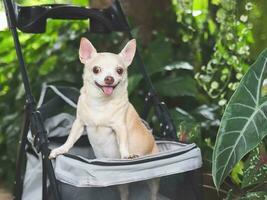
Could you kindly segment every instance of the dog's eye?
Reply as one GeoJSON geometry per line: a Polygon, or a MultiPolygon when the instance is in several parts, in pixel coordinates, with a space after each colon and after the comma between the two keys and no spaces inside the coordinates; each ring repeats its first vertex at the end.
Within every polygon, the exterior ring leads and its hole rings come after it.
{"type": "Polygon", "coordinates": [[[94,66],[93,69],[93,73],[98,74],[101,70],[101,68],[97,66],[94,66]]]}
{"type": "Polygon", "coordinates": [[[123,72],[123,68],[119,68],[121,67],[117,68],[117,70],[116,70],[119,75],[121,75],[123,72]]]}

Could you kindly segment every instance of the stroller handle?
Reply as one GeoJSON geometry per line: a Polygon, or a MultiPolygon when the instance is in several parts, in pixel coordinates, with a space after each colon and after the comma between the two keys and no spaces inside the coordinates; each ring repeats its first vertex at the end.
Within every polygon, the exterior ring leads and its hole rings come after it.
{"type": "Polygon", "coordinates": [[[82,7],[73,5],[65,4],[49,4],[30,6],[22,6],[13,2],[12,4],[15,16],[14,22],[12,22],[15,26],[23,32],[28,33],[44,33],[46,30],[46,25],[47,19],[76,20],[81,20],[90,19],[90,31],[94,33],[108,33],[114,31],[124,31],[128,30],[128,26],[123,22],[122,18],[114,5],[112,5],[108,8],[104,9],[98,9],[82,7]]]}

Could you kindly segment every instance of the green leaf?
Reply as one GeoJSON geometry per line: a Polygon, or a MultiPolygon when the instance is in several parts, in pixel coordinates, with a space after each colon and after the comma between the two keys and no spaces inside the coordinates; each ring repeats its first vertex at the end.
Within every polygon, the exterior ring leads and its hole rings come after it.
{"type": "Polygon", "coordinates": [[[234,189],[230,189],[227,193],[227,195],[225,199],[222,200],[233,200],[234,199],[233,190],[234,189]]]}
{"type": "Polygon", "coordinates": [[[187,75],[186,76],[180,77],[173,77],[164,79],[157,82],[154,85],[156,89],[161,96],[175,97],[180,96],[191,96],[195,97],[197,93],[197,90],[195,80],[191,77],[187,75]]]}
{"type": "Polygon", "coordinates": [[[216,25],[213,20],[209,19],[208,21],[208,25],[210,33],[213,34],[215,33],[216,29],[216,25]]]}
{"type": "Polygon", "coordinates": [[[241,179],[243,175],[243,171],[244,165],[243,161],[241,161],[237,163],[233,169],[231,173],[231,178],[234,183],[238,185],[240,185],[241,181],[242,183],[241,179]]]}
{"type": "Polygon", "coordinates": [[[221,0],[212,0],[211,3],[215,5],[219,5],[219,4],[221,0]]]}
{"type": "Polygon", "coordinates": [[[194,11],[199,11],[199,15],[203,14],[203,12],[207,13],[206,12],[208,9],[208,4],[209,6],[208,0],[194,0],[193,3],[193,13],[194,15],[194,11]]]}
{"type": "Polygon", "coordinates": [[[267,198],[267,192],[261,191],[257,191],[259,192],[252,192],[248,193],[243,197],[239,200],[266,200],[267,198]]]}
{"type": "Polygon", "coordinates": [[[148,63],[147,68],[148,73],[151,74],[161,71],[163,71],[164,68],[166,64],[170,62],[170,55],[173,55],[171,43],[169,40],[164,40],[164,38],[160,37],[159,37],[149,45],[146,51],[145,63],[148,63]]]}
{"type": "Polygon", "coordinates": [[[128,78],[128,93],[131,94],[136,88],[142,79],[144,77],[140,74],[136,74],[138,75],[133,75],[128,78]]]}
{"type": "Polygon", "coordinates": [[[213,179],[216,186],[218,189],[233,168],[244,156],[258,145],[267,133],[267,125],[266,121],[267,117],[267,102],[262,100],[261,93],[261,89],[267,66],[267,50],[265,50],[259,57],[242,79],[237,89],[231,98],[225,110],[218,133],[213,154],[213,164],[212,169],[213,179]]]}
{"type": "Polygon", "coordinates": [[[244,188],[253,185],[262,183],[267,180],[267,164],[266,160],[267,156],[266,151],[264,145],[260,145],[260,146],[253,150],[250,154],[248,158],[245,163],[244,175],[242,183],[242,188],[244,188]]]}
{"type": "Polygon", "coordinates": [[[193,3],[192,14],[195,18],[196,19],[198,28],[202,29],[203,27],[203,23],[206,22],[207,18],[208,8],[209,3],[208,0],[194,0],[193,3]]]}
{"type": "Polygon", "coordinates": [[[164,70],[169,71],[182,69],[186,70],[190,70],[192,71],[194,69],[192,65],[190,63],[182,61],[179,61],[175,62],[165,66],[164,69],[164,70]]]}
{"type": "Polygon", "coordinates": [[[88,6],[89,3],[90,5],[90,0],[72,0],[72,3],[75,4],[79,5],[80,6],[88,6]]]}
{"type": "Polygon", "coordinates": [[[57,61],[57,56],[50,56],[50,57],[46,59],[44,63],[43,63],[39,69],[40,76],[41,75],[46,75],[52,71],[55,67],[55,65],[57,61]]]}
{"type": "Polygon", "coordinates": [[[178,107],[177,107],[174,109],[170,110],[171,115],[174,122],[180,123],[184,121],[191,122],[195,122],[195,121],[194,117],[184,110],[178,107]]]}
{"type": "Polygon", "coordinates": [[[200,146],[202,138],[201,137],[200,130],[200,126],[196,121],[192,115],[191,115],[186,111],[178,107],[177,107],[174,109],[170,110],[170,115],[171,113],[172,118],[178,129],[178,136],[181,141],[186,142],[193,142],[200,146]]]}

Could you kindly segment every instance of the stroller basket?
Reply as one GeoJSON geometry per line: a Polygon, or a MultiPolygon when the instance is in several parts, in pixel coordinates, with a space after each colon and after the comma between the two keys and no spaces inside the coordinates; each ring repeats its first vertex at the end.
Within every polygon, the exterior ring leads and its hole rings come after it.
{"type": "MultiPolygon", "coordinates": [[[[156,141],[160,151],[158,154],[145,156],[132,160],[110,159],[97,159],[94,154],[93,150],[88,141],[86,128],[79,143],[70,150],[70,153],[58,156],[53,162],[56,178],[58,182],[63,188],[68,187],[76,188],[81,193],[85,193],[83,198],[77,193],[70,193],[68,189],[62,195],[62,199],[88,199],[86,198],[109,200],[113,198],[106,194],[110,192],[114,195],[114,200],[118,199],[116,185],[139,182],[139,186],[134,185],[132,194],[132,198],[136,200],[146,199],[145,197],[149,192],[148,188],[144,189],[140,184],[146,185],[144,181],[150,179],[164,177],[161,181],[169,182],[173,179],[172,175],[193,171],[201,167],[202,162],[200,149],[194,144],[185,144],[173,141],[161,140],[156,141]],[[103,189],[104,186],[107,193],[99,192],[95,192],[103,189]],[[90,191],[90,195],[87,195],[88,191],[90,191]]],[[[33,153],[35,150],[30,145],[27,154],[27,164],[24,182],[23,200],[32,199],[42,199],[38,195],[42,189],[42,185],[37,183],[41,181],[42,173],[41,154],[33,153]]],[[[49,142],[49,148],[55,148],[62,144],[68,135],[75,117],[72,115],[64,112],[59,114],[54,115],[50,113],[46,113],[45,128],[46,126],[49,142]]],[[[44,84],[39,102],[40,109],[50,107],[57,106],[55,103],[51,104],[51,96],[55,97],[59,97],[58,102],[74,109],[76,106],[75,98],[79,95],[78,91],[72,88],[62,87],[44,84]]],[[[159,197],[167,199],[176,199],[177,195],[165,193],[167,183],[162,183],[160,188],[161,192],[159,197]]],[[[31,143],[35,142],[30,131],[28,134],[28,139],[31,143]]],[[[180,190],[185,188],[179,185],[180,190]]],[[[194,197],[189,198],[194,199],[194,197]]]]}
{"type": "Polygon", "coordinates": [[[200,168],[202,164],[200,150],[193,144],[186,145],[177,142],[167,141],[157,141],[157,144],[160,150],[159,154],[147,156],[132,160],[118,160],[96,159],[91,160],[78,156],[64,155],[66,156],[60,156],[56,159],[55,166],[55,173],[57,180],[78,187],[103,187],[140,181],[161,177],[193,170],[200,168]]]}

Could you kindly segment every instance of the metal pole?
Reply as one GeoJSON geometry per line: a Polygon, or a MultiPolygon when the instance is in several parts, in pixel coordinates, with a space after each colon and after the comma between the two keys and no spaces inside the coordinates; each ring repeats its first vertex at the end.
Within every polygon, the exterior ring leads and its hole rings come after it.
{"type": "Polygon", "coordinates": [[[23,125],[20,142],[19,143],[19,147],[17,155],[16,166],[15,178],[14,191],[15,200],[20,200],[22,195],[23,189],[23,183],[22,172],[22,168],[25,157],[25,148],[27,140],[27,136],[29,129],[30,120],[29,117],[29,112],[28,114],[26,109],[25,114],[23,125]]]}
{"type": "MultiPolygon", "coordinates": [[[[42,140],[42,142],[40,150],[42,154],[43,164],[43,171],[45,167],[46,168],[54,196],[56,200],[60,200],[60,196],[56,182],[54,171],[51,160],[48,159],[49,151],[47,142],[47,138],[46,131],[44,127],[43,122],[41,118],[40,113],[36,111],[36,104],[31,91],[29,80],[21,48],[20,42],[18,37],[18,33],[16,27],[16,19],[13,5],[11,0],[4,0],[5,9],[9,28],[11,30],[13,38],[17,56],[19,62],[21,74],[26,96],[26,104],[27,114],[31,124],[32,134],[37,135],[38,139],[42,140]],[[33,127],[38,127],[34,132],[33,127]]],[[[15,200],[18,200],[21,198],[21,194],[19,190],[16,196],[19,198],[15,200]]],[[[20,149],[19,155],[22,154],[25,149],[20,149]]],[[[28,134],[24,134],[22,139],[25,140],[27,135],[28,134]]],[[[19,174],[21,174],[21,169],[19,169],[19,174]]],[[[20,177],[15,177],[19,180],[20,180],[20,177]]],[[[46,176],[46,171],[43,175],[46,176]]],[[[21,162],[19,158],[18,162],[21,162]]]]}
{"type": "Polygon", "coordinates": [[[27,104],[31,104],[35,105],[35,101],[32,95],[32,94],[29,81],[23,56],[21,49],[20,40],[19,42],[18,33],[16,27],[16,23],[13,5],[11,1],[12,0],[4,0],[5,9],[8,23],[9,29],[10,29],[12,34],[15,47],[17,56],[19,63],[21,74],[26,96],[26,100],[27,104]]]}

